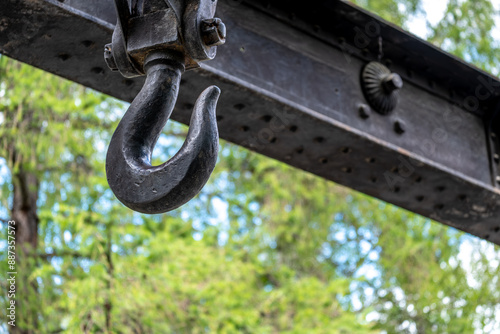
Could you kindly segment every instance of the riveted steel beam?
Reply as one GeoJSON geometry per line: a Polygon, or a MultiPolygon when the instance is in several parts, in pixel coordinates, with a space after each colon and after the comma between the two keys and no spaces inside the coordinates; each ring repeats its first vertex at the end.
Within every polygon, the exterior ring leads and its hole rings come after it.
{"type": "MultiPolygon", "coordinates": [[[[187,124],[192,108],[192,103],[205,86],[216,84],[222,89],[218,110],[220,137],[286,163],[491,241],[500,245],[500,194],[496,182],[498,157],[496,150],[495,122],[491,122],[496,111],[500,84],[497,79],[356,7],[341,1],[316,1],[305,7],[285,1],[252,1],[220,0],[217,14],[226,24],[228,32],[226,44],[218,50],[217,57],[196,70],[186,72],[181,82],[180,93],[173,119],[187,124]],[[402,78],[404,85],[399,91],[397,107],[386,114],[375,112],[366,100],[360,81],[363,68],[371,61],[380,62],[402,78]]],[[[102,55],[102,47],[110,41],[116,18],[111,0],[5,0],[0,17],[0,51],[7,55],[124,100],[131,101],[142,85],[143,78],[127,79],[107,70],[102,55]]]]}

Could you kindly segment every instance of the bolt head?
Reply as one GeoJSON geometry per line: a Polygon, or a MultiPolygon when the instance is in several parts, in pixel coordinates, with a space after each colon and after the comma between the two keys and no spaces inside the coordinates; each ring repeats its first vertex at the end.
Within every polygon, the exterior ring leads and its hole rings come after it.
{"type": "Polygon", "coordinates": [[[397,74],[396,73],[392,73],[385,76],[382,80],[382,84],[385,91],[390,94],[402,88],[403,86],[403,81],[401,77],[397,74]]]}
{"type": "Polygon", "coordinates": [[[226,28],[224,23],[218,18],[213,18],[211,19],[207,19],[202,21],[201,26],[201,31],[203,40],[206,46],[216,46],[221,45],[225,43],[226,33],[226,28]]]}

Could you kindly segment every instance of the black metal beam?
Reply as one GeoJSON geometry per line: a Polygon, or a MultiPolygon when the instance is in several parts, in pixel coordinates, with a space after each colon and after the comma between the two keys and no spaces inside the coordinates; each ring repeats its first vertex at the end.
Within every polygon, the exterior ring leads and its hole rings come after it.
{"type": "MultiPolygon", "coordinates": [[[[500,245],[500,192],[496,185],[496,170],[490,133],[485,124],[495,109],[500,85],[497,79],[358,8],[342,1],[313,1],[307,6],[299,6],[287,1],[252,1],[250,5],[237,0],[220,0],[217,14],[228,27],[227,43],[219,49],[216,59],[184,74],[176,109],[172,118],[184,123],[188,122],[193,103],[202,89],[212,84],[218,85],[223,91],[218,108],[220,137],[255,151],[491,241],[500,245]],[[383,116],[366,107],[359,79],[363,65],[379,58],[403,78],[405,85],[401,91],[399,106],[389,115],[383,116]],[[383,55],[379,55],[379,39],[382,43],[383,55]]],[[[112,0],[4,0],[0,17],[0,51],[9,56],[124,100],[132,101],[143,83],[143,78],[131,80],[107,70],[103,58],[103,46],[110,41],[116,19],[112,0]]]]}

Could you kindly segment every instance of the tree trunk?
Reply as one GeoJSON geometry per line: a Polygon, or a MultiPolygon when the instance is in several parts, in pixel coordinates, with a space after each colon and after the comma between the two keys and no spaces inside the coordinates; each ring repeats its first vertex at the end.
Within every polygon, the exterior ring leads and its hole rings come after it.
{"type": "Polygon", "coordinates": [[[114,267],[112,259],[112,225],[107,225],[107,239],[106,254],[107,270],[108,276],[106,286],[107,284],[107,295],[104,307],[105,312],[106,326],[106,333],[108,334],[112,333],[112,318],[111,320],[112,308],[111,295],[112,293],[113,283],[114,267]]]}
{"type": "Polygon", "coordinates": [[[37,325],[37,307],[38,309],[37,286],[36,281],[30,282],[29,278],[34,268],[36,260],[36,253],[38,237],[38,227],[39,219],[37,215],[37,203],[39,186],[39,182],[36,176],[32,173],[24,171],[20,167],[19,171],[12,176],[14,188],[13,195],[13,203],[11,213],[11,220],[15,221],[16,259],[16,292],[15,296],[16,306],[16,327],[9,326],[9,333],[14,334],[32,334],[36,333],[37,325]]]}

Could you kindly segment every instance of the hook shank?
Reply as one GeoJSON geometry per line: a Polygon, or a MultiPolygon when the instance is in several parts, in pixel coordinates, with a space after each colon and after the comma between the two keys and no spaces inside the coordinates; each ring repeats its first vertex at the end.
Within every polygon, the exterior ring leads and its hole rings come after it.
{"type": "Polygon", "coordinates": [[[152,167],[151,156],[155,145],[163,129],[173,110],[177,98],[181,75],[184,70],[182,57],[176,57],[169,53],[157,52],[148,56],[144,66],[147,77],[144,85],[119,124],[111,140],[106,159],[106,171],[109,185],[118,199],[129,208],[144,213],[161,213],[175,209],[188,201],[200,191],[207,181],[215,166],[218,152],[218,132],[215,114],[216,105],[220,92],[218,87],[212,86],[204,90],[195,103],[186,140],[177,154],[165,163],[152,167]]]}

